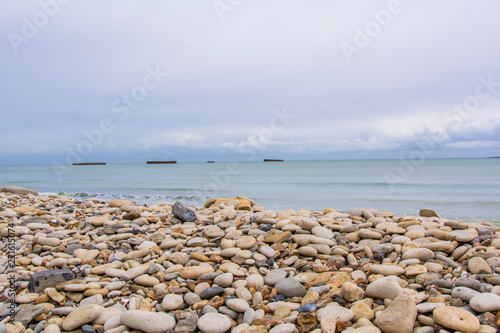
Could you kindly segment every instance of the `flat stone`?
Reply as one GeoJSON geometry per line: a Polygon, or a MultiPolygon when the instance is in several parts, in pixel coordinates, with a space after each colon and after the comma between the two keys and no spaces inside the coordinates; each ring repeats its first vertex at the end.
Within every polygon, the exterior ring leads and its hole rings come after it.
{"type": "Polygon", "coordinates": [[[463,309],[455,307],[449,306],[442,306],[436,308],[433,312],[433,316],[435,321],[440,325],[447,328],[465,333],[476,333],[480,330],[481,326],[479,320],[471,313],[463,309]]]}
{"type": "Polygon", "coordinates": [[[41,305],[31,305],[27,307],[19,310],[16,315],[15,317],[15,321],[21,322],[24,326],[27,326],[33,319],[45,311],[45,307],[41,305]]]}
{"type": "Polygon", "coordinates": [[[95,304],[91,304],[81,307],[77,308],[68,315],[63,322],[62,326],[63,330],[71,331],[79,327],[92,321],[98,317],[103,308],[100,306],[95,304]]]}
{"type": "Polygon", "coordinates": [[[166,313],[162,312],[153,312],[134,310],[129,310],[122,313],[121,318],[122,323],[126,326],[133,329],[140,330],[145,332],[154,333],[161,333],[168,332],[174,328],[176,324],[175,318],[171,316],[166,313]]]}
{"type": "Polygon", "coordinates": [[[30,277],[30,281],[28,285],[29,292],[42,293],[47,288],[51,287],[55,287],[57,284],[71,280],[73,280],[75,277],[73,273],[70,269],[64,269],[60,270],[49,270],[37,272],[30,277]]]}
{"type": "Polygon", "coordinates": [[[492,293],[483,293],[476,295],[470,299],[470,306],[474,311],[479,312],[497,312],[500,308],[500,296],[492,293]]]}

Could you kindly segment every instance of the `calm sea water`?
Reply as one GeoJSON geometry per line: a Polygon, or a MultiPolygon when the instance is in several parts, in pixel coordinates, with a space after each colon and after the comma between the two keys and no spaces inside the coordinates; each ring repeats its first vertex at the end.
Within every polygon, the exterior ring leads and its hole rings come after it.
{"type": "Polygon", "coordinates": [[[51,165],[32,166],[0,166],[0,185],[16,185],[34,189],[44,194],[56,193],[79,198],[97,197],[106,200],[122,198],[142,204],[179,201],[200,206],[210,197],[230,197],[238,195],[247,196],[268,210],[296,209],[322,210],[328,207],[343,211],[358,207],[369,207],[398,214],[418,215],[420,208],[435,209],[442,217],[467,221],[481,221],[500,222],[500,159],[427,159],[417,166],[400,160],[348,160],[324,161],[246,162],[186,163],[156,165],[138,164],[110,164],[103,166],[71,166],[58,178],[51,165]]]}

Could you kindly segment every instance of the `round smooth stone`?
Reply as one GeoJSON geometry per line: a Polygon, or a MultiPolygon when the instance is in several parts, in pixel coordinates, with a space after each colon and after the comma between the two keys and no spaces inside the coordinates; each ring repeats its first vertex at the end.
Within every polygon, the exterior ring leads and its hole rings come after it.
{"type": "Polygon", "coordinates": [[[207,313],[201,317],[198,321],[198,328],[204,333],[223,333],[227,331],[231,328],[231,320],[226,316],[222,314],[216,313],[207,313]]]}
{"type": "Polygon", "coordinates": [[[171,316],[163,312],[153,312],[134,310],[129,310],[122,313],[121,318],[122,323],[126,326],[130,328],[152,333],[163,333],[174,329],[176,323],[175,319],[171,316]]]}

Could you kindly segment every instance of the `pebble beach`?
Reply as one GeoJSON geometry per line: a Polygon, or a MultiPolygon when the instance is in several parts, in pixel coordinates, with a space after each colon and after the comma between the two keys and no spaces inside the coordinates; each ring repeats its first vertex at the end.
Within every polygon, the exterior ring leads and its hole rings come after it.
{"type": "Polygon", "coordinates": [[[396,212],[383,212],[370,208],[356,208],[340,212],[333,207],[319,211],[297,210],[268,211],[250,199],[242,196],[210,199],[200,208],[177,202],[141,205],[125,200],[76,199],[57,195],[39,195],[34,191],[13,186],[0,188],[0,232],[2,241],[0,262],[0,333],[124,332],[285,333],[303,332],[328,333],[431,333],[435,332],[496,333],[500,326],[500,228],[492,223],[469,224],[448,219],[425,207],[415,216],[400,215],[396,212]]]}

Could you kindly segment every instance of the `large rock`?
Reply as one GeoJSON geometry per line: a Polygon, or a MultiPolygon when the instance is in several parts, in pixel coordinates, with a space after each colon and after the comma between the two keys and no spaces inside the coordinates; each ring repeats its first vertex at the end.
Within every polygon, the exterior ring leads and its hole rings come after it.
{"type": "Polygon", "coordinates": [[[441,306],[434,309],[433,313],[433,317],[436,322],[443,327],[458,331],[465,333],[476,333],[480,330],[481,326],[479,320],[471,313],[463,309],[451,306],[441,306]]]}
{"type": "Polygon", "coordinates": [[[417,313],[417,308],[412,298],[406,295],[398,295],[393,301],[382,313],[378,314],[375,323],[377,327],[381,329],[385,333],[412,333],[417,313]]]}
{"type": "Polygon", "coordinates": [[[172,211],[175,217],[184,222],[192,222],[196,220],[196,217],[195,212],[186,206],[179,202],[176,202],[173,207],[172,211]]]}
{"type": "Polygon", "coordinates": [[[140,330],[145,332],[154,333],[160,333],[169,332],[175,327],[176,323],[175,319],[171,316],[166,313],[162,312],[153,312],[134,310],[130,310],[122,313],[121,318],[122,323],[126,326],[130,328],[140,330]]]}
{"type": "Polygon", "coordinates": [[[37,196],[38,194],[38,192],[33,190],[17,186],[14,186],[10,185],[8,186],[2,187],[0,188],[0,192],[16,194],[24,195],[31,194],[37,196]]]}

